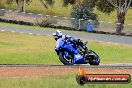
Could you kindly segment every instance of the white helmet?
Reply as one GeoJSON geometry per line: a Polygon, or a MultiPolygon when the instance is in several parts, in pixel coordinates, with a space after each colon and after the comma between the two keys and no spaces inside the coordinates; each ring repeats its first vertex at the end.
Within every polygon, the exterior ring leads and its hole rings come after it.
{"type": "Polygon", "coordinates": [[[58,30],[57,31],[53,33],[53,36],[55,37],[55,41],[56,40],[60,38],[62,38],[62,32],[58,30]]]}

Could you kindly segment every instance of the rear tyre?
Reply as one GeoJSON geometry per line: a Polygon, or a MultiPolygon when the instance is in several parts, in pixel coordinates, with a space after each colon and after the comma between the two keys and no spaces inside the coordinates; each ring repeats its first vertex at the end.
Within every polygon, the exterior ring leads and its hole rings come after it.
{"type": "Polygon", "coordinates": [[[65,52],[59,52],[59,58],[61,62],[65,65],[74,65],[74,62],[72,57],[70,55],[69,58],[66,58],[65,54],[63,53],[65,52]]]}
{"type": "Polygon", "coordinates": [[[99,65],[100,61],[99,57],[94,51],[90,50],[89,51],[89,64],[92,65],[99,65]]]}

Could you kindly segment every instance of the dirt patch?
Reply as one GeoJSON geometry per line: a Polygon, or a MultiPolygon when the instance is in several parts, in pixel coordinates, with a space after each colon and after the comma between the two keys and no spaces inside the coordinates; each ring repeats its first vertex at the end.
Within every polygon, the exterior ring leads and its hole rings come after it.
{"type": "MultiPolygon", "coordinates": [[[[0,78],[15,77],[23,77],[21,78],[28,77],[40,77],[45,76],[58,75],[73,74],[78,74],[78,68],[64,67],[1,67],[0,70],[0,78]]],[[[128,74],[132,75],[132,69],[127,69],[119,68],[121,69],[115,68],[83,68],[86,70],[87,74],[128,74]]]]}
{"type": "Polygon", "coordinates": [[[122,68],[89,68],[87,69],[86,69],[88,74],[128,74],[132,75],[132,69],[128,68],[130,69],[122,68]]]}
{"type": "Polygon", "coordinates": [[[62,68],[56,67],[58,68],[54,67],[3,67],[1,68],[0,69],[0,77],[29,77],[44,76],[56,75],[60,75],[69,74],[67,73],[73,74],[77,72],[77,69],[69,68],[62,68]]]}

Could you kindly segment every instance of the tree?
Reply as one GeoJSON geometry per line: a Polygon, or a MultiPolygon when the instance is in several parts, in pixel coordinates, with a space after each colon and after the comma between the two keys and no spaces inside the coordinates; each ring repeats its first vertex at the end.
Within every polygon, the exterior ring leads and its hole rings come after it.
{"type": "Polygon", "coordinates": [[[80,19],[78,23],[78,20],[71,20],[73,25],[75,26],[73,27],[80,29],[81,28],[82,29],[86,29],[86,27],[90,22],[88,21],[92,21],[94,26],[97,27],[99,24],[98,20],[98,16],[94,13],[93,12],[93,8],[96,6],[93,4],[94,0],[91,0],[87,1],[89,0],[85,0],[81,3],[77,3],[79,4],[74,5],[71,13],[71,17],[74,18],[80,19]],[[81,20],[82,19],[84,20],[81,20]]]}
{"type": "MultiPolygon", "coordinates": [[[[16,3],[19,11],[21,12],[25,12],[26,8],[32,1],[33,0],[7,0],[7,2],[6,0],[7,4],[12,4],[14,1],[16,3]]],[[[54,2],[54,0],[39,0],[47,10],[48,8],[48,6],[53,6],[54,2]]]]}
{"type": "Polygon", "coordinates": [[[119,35],[123,29],[124,21],[125,21],[125,17],[129,8],[132,1],[132,0],[107,0],[116,8],[117,14],[117,18],[116,31],[119,35]]]}
{"type": "Polygon", "coordinates": [[[64,6],[67,6],[69,4],[73,5],[73,6],[84,2],[87,1],[89,4],[90,2],[90,6],[91,4],[94,8],[96,6],[97,9],[103,12],[108,14],[113,11],[114,11],[114,7],[106,0],[64,0],[63,1],[64,6]]]}
{"type": "Polygon", "coordinates": [[[25,12],[26,8],[26,6],[27,6],[33,1],[31,0],[15,0],[15,1],[17,4],[17,6],[21,12],[25,12]]]}
{"type": "Polygon", "coordinates": [[[109,14],[113,11],[114,11],[114,6],[110,4],[107,0],[96,0],[96,8],[100,11],[104,13],[109,14]]]}
{"type": "Polygon", "coordinates": [[[69,4],[73,5],[81,3],[82,0],[63,0],[63,6],[67,6],[69,4]]]}
{"type": "Polygon", "coordinates": [[[14,1],[17,5],[17,7],[20,12],[25,12],[26,8],[32,1],[33,0],[7,0],[7,2],[6,0],[7,4],[12,4],[14,1]]]}
{"type": "Polygon", "coordinates": [[[0,0],[0,7],[4,6],[3,5],[3,0],[0,0]]]}
{"type": "Polygon", "coordinates": [[[0,2],[0,6],[2,4],[2,0],[0,2]]]}
{"type": "Polygon", "coordinates": [[[39,0],[47,10],[49,6],[53,6],[55,1],[53,0],[39,0]]]}
{"type": "MultiPolygon", "coordinates": [[[[103,12],[108,14],[115,10],[116,8],[117,14],[117,18],[116,31],[119,35],[123,29],[124,21],[125,21],[125,17],[129,8],[132,4],[132,0],[86,0],[89,1],[93,1],[92,5],[93,3],[94,7],[95,5],[97,9],[103,12]]],[[[78,3],[80,1],[81,3],[82,0],[64,0],[65,5],[71,4],[74,5],[78,3]],[[66,1],[68,2],[65,2],[66,1]]]]}

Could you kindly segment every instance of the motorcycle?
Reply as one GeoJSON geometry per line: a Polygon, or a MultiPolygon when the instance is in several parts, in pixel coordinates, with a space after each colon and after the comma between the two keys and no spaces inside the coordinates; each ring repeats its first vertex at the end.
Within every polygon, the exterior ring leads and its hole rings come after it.
{"type": "MultiPolygon", "coordinates": [[[[59,48],[57,50],[55,49],[56,52],[59,57],[60,61],[65,65],[69,65],[80,64],[87,64],[89,63],[91,65],[99,65],[100,61],[100,59],[98,55],[92,50],[88,50],[87,45],[86,47],[87,43],[87,41],[85,45],[81,42],[72,42],[58,41],[56,47],[57,47],[59,46],[59,48]],[[68,46],[74,48],[76,51],[77,49],[78,54],[75,54],[60,46],[59,45],[63,45],[61,44],[68,44],[68,46]]],[[[78,39],[79,41],[81,40],[79,39],[78,39]]]]}

